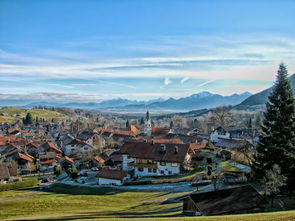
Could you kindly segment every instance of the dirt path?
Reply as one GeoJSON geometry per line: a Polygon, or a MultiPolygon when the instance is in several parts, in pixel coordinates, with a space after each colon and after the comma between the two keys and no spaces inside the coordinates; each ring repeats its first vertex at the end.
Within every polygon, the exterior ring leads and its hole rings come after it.
{"type": "Polygon", "coordinates": [[[8,202],[12,201],[19,200],[27,198],[36,196],[41,194],[44,192],[37,192],[27,195],[19,197],[10,198],[8,199],[0,200],[0,204],[2,202],[8,202]]]}

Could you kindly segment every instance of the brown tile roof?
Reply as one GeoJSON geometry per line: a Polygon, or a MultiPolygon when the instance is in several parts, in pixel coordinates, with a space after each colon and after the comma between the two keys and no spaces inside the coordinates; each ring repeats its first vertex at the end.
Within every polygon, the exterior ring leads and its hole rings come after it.
{"type": "Polygon", "coordinates": [[[268,203],[265,198],[260,195],[251,185],[245,185],[247,186],[242,186],[234,188],[214,191],[196,194],[192,194],[189,196],[194,202],[204,215],[218,215],[223,214],[238,213],[246,211],[257,208],[264,208],[268,203]]]}
{"type": "Polygon", "coordinates": [[[126,177],[128,173],[127,172],[127,171],[111,169],[106,168],[102,168],[97,174],[96,177],[100,178],[113,179],[117,180],[121,180],[125,177],[126,177]]]}
{"type": "Polygon", "coordinates": [[[191,144],[191,148],[194,150],[205,148],[207,144],[207,142],[203,142],[199,143],[193,143],[191,144]]]}
{"type": "Polygon", "coordinates": [[[126,142],[123,146],[120,151],[123,154],[127,154],[131,156],[131,157],[147,159],[152,159],[156,161],[172,162],[176,162],[183,163],[187,154],[191,149],[189,144],[155,144],[144,142],[126,142]],[[165,147],[165,151],[163,151],[164,146],[165,147]],[[175,151],[177,148],[177,152],[175,151]]]}
{"type": "Polygon", "coordinates": [[[170,131],[170,129],[168,128],[152,128],[152,135],[154,136],[165,135],[169,133],[170,131]]]}

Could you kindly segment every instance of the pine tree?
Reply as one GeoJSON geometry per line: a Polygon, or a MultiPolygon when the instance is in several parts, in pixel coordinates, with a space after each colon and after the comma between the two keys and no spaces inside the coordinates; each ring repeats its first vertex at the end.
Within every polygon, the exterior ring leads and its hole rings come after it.
{"type": "Polygon", "coordinates": [[[23,118],[23,122],[25,125],[29,125],[33,123],[33,119],[31,113],[27,113],[26,117],[25,118],[24,120],[23,118]]]}
{"type": "Polygon", "coordinates": [[[140,121],[140,125],[143,125],[144,123],[144,118],[142,117],[140,121]]]}
{"type": "Polygon", "coordinates": [[[250,118],[248,122],[248,125],[247,125],[250,130],[252,127],[252,118],[250,118]]]}
{"type": "Polygon", "coordinates": [[[129,128],[130,124],[128,119],[126,122],[126,128],[129,128]]]}
{"type": "Polygon", "coordinates": [[[174,125],[173,121],[170,121],[170,129],[172,129],[174,125]]]}
{"type": "Polygon", "coordinates": [[[264,114],[264,119],[261,127],[263,134],[260,138],[257,148],[257,153],[255,157],[254,168],[257,174],[260,178],[264,176],[266,170],[271,170],[273,165],[276,164],[282,169],[282,175],[284,175],[288,178],[287,185],[293,189],[295,186],[295,123],[295,104],[290,83],[287,76],[287,67],[282,63],[279,67],[275,84],[272,92],[268,98],[269,100],[266,104],[266,110],[264,114]]]}

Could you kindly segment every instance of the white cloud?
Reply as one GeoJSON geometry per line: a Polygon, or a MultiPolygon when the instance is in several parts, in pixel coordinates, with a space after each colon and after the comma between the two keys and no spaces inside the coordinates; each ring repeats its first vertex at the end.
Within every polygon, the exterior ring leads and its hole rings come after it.
{"type": "Polygon", "coordinates": [[[166,86],[172,83],[172,82],[169,78],[165,78],[164,81],[164,85],[166,86]]]}

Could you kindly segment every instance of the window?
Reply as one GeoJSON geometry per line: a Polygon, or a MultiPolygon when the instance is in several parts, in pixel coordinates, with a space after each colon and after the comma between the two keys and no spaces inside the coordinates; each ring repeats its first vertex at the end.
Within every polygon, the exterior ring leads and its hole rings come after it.
{"type": "Polygon", "coordinates": [[[157,169],[153,169],[153,173],[156,173],[157,171],[157,169]]]}
{"type": "Polygon", "coordinates": [[[152,169],[150,168],[148,168],[148,172],[151,173],[152,171],[152,169]]]}
{"type": "Polygon", "coordinates": [[[85,147],[84,150],[88,150],[88,147],[85,147]]]}
{"type": "Polygon", "coordinates": [[[164,162],[160,162],[161,167],[162,166],[166,166],[166,163],[164,162]]]}
{"type": "Polygon", "coordinates": [[[178,163],[172,162],[171,165],[173,167],[177,167],[178,165],[178,163]]]}
{"type": "Polygon", "coordinates": [[[143,172],[145,170],[142,168],[138,168],[138,171],[143,172]]]}
{"type": "Polygon", "coordinates": [[[170,176],[172,173],[171,171],[168,172],[170,176]]]}

